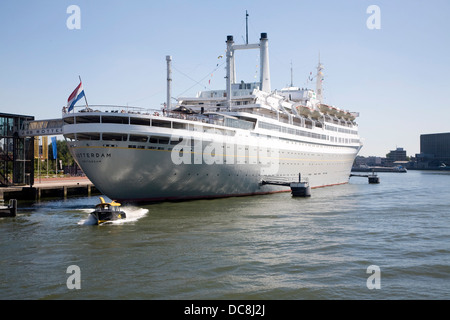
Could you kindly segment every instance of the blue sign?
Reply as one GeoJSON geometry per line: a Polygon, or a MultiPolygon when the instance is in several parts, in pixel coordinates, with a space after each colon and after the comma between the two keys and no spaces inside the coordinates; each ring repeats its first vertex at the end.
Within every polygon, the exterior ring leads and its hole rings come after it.
{"type": "Polygon", "coordinates": [[[53,150],[53,159],[57,159],[57,148],[56,137],[51,137],[53,150]]]}

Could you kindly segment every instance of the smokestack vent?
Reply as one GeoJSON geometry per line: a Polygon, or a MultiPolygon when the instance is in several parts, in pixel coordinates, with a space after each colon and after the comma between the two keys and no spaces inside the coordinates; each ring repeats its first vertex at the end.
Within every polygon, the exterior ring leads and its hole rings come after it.
{"type": "Polygon", "coordinates": [[[261,39],[259,40],[265,39],[269,39],[267,37],[267,33],[261,33],[261,39]]]}

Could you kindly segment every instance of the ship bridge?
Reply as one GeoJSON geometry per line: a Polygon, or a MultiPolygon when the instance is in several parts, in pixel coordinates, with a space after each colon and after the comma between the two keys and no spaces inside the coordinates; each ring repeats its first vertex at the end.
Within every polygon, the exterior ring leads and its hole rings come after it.
{"type": "Polygon", "coordinates": [[[62,129],[63,121],[60,117],[60,119],[35,120],[24,121],[19,131],[19,137],[45,136],[52,135],[62,135],[63,131],[62,129]]]}

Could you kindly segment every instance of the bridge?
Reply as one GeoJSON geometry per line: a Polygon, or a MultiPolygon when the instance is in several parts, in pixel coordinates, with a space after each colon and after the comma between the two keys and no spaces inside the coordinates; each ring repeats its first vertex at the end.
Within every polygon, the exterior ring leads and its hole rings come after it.
{"type": "Polygon", "coordinates": [[[62,135],[63,131],[62,129],[63,123],[63,119],[48,119],[46,120],[32,120],[24,121],[21,128],[18,130],[19,137],[46,136],[53,135],[62,135]]]}

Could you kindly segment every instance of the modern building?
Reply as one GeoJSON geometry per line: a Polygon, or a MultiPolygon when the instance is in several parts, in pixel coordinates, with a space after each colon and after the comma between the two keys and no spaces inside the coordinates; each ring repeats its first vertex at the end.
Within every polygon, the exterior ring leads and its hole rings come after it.
{"type": "Polygon", "coordinates": [[[448,170],[450,167],[450,132],[448,133],[422,134],[420,137],[420,153],[416,154],[416,158],[415,167],[418,169],[444,169],[448,170]]]}
{"type": "Polygon", "coordinates": [[[34,137],[19,137],[19,131],[24,121],[30,121],[34,120],[34,117],[30,116],[2,113],[0,113],[0,186],[31,185],[34,183],[34,137]]]}
{"type": "Polygon", "coordinates": [[[450,133],[438,133],[436,134],[424,134],[420,136],[420,148],[421,154],[429,155],[433,155],[433,158],[437,159],[441,159],[443,161],[450,161],[450,133]]]}

